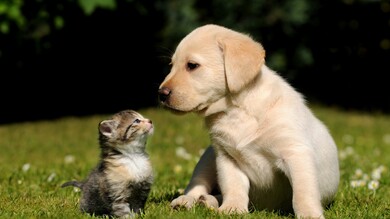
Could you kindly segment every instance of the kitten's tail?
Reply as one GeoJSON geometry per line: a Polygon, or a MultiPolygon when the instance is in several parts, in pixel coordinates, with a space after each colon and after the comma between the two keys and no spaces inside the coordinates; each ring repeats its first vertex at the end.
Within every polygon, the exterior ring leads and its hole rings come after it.
{"type": "Polygon", "coordinates": [[[64,188],[62,187],[72,186],[77,187],[81,189],[83,184],[83,183],[76,181],[70,181],[68,182],[67,182],[61,185],[63,186],[60,187],[64,188]]]}

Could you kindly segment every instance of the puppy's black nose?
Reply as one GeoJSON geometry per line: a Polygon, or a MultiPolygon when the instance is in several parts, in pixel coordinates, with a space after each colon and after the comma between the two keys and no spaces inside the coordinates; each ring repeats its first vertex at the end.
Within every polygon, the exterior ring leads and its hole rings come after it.
{"type": "Polygon", "coordinates": [[[171,91],[170,89],[166,87],[163,87],[158,90],[159,98],[161,102],[165,102],[169,97],[170,93],[171,95],[171,91]]]}

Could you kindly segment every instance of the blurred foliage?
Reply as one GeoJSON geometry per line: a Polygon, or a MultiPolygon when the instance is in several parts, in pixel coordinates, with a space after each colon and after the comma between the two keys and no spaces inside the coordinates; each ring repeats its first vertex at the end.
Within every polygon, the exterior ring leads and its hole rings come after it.
{"type": "MultiPolygon", "coordinates": [[[[272,34],[261,34],[271,28],[275,29],[272,32],[276,34],[282,33],[291,37],[295,37],[301,27],[307,25],[311,17],[318,7],[318,1],[300,0],[294,0],[277,2],[261,0],[248,2],[238,1],[227,1],[217,0],[209,1],[203,0],[197,1],[193,0],[183,1],[164,1],[160,0],[152,3],[155,8],[164,14],[165,25],[160,35],[163,44],[172,48],[176,45],[181,38],[193,29],[203,23],[216,23],[250,33],[261,41],[260,36],[268,36],[268,38],[273,38],[272,34]]],[[[51,34],[57,29],[61,29],[66,25],[68,17],[72,15],[72,11],[78,8],[84,12],[85,16],[92,16],[94,11],[99,8],[113,10],[117,10],[117,4],[116,0],[60,0],[55,2],[48,0],[8,0],[0,2],[0,32],[4,34],[21,34],[26,38],[40,39],[51,34]],[[10,33],[11,29],[14,29],[14,33],[10,33]]],[[[281,70],[285,70],[289,64],[287,62],[286,51],[280,49],[272,53],[268,58],[270,65],[274,66],[281,70]]],[[[303,65],[308,65],[312,64],[312,58],[310,49],[301,44],[295,45],[299,48],[296,53],[299,62],[303,65]]],[[[129,0],[127,1],[120,1],[124,4],[133,4],[137,1],[129,0]]],[[[155,16],[144,10],[145,16],[155,16]]],[[[144,4],[143,2],[138,0],[138,6],[144,4]]],[[[136,9],[142,10],[142,6],[136,9]]]]}
{"type": "MultiPolygon", "coordinates": [[[[2,0],[0,3],[0,32],[4,34],[8,34],[12,25],[16,25],[19,30],[22,31],[26,29],[29,21],[34,20],[43,20],[49,23],[53,23],[56,28],[62,28],[64,25],[64,19],[59,15],[58,11],[49,11],[47,6],[52,5],[59,11],[63,11],[66,4],[78,4],[85,13],[87,15],[91,15],[95,9],[100,8],[108,9],[112,9],[112,10],[116,8],[116,0],[78,0],[76,3],[75,0],[67,0],[57,1],[53,3],[49,1],[41,0],[30,1],[24,0],[2,0]],[[31,5],[40,7],[37,13],[31,16],[27,11],[29,8],[23,7],[26,5],[31,5]]],[[[43,35],[49,34],[46,26],[45,30],[39,30],[45,32],[43,35]]],[[[42,37],[40,36],[36,36],[37,38],[42,37]]]]}
{"type": "MultiPolygon", "coordinates": [[[[250,33],[256,39],[264,43],[267,50],[272,51],[267,58],[269,65],[286,74],[285,77],[293,79],[297,73],[288,69],[291,65],[303,68],[313,65],[313,52],[308,43],[308,38],[313,36],[309,31],[318,24],[320,18],[318,16],[320,9],[327,5],[330,7],[346,5],[353,7],[357,5],[363,5],[372,4],[372,1],[364,0],[357,1],[353,0],[336,1],[332,3],[326,3],[320,0],[300,0],[278,1],[257,0],[255,1],[195,0],[180,1],[174,0],[165,1],[159,0],[153,2],[130,0],[60,0],[56,1],[44,0],[1,0],[0,5],[0,32],[4,34],[21,34],[26,38],[40,39],[51,34],[57,29],[62,29],[75,11],[83,10],[85,17],[92,16],[97,9],[118,10],[118,2],[123,5],[132,5],[145,16],[164,20],[164,25],[161,32],[156,33],[157,40],[161,40],[162,45],[168,48],[173,49],[181,38],[197,26],[207,23],[217,23],[239,31],[250,33]],[[163,18],[157,17],[150,11],[144,9],[150,7],[163,14],[163,18]],[[275,39],[289,39],[275,45],[275,39]]],[[[387,0],[380,4],[383,12],[388,12],[390,7],[387,0]]],[[[389,39],[382,39],[381,47],[389,48],[389,39]]],[[[354,20],[351,25],[359,25],[358,21],[354,20]]],[[[340,21],[339,25],[345,25],[340,21]]]]}
{"type": "MultiPolygon", "coordinates": [[[[106,79],[96,76],[92,72],[100,71],[109,72],[111,77],[121,77],[123,82],[133,80],[131,74],[124,74],[124,71],[143,72],[137,75],[137,83],[132,83],[130,87],[113,85],[118,93],[137,93],[142,91],[144,98],[139,98],[123,94],[132,103],[150,106],[155,104],[155,90],[162,79],[169,71],[170,58],[181,38],[200,25],[211,23],[222,25],[235,30],[250,34],[254,39],[260,41],[265,48],[267,65],[277,71],[307,97],[325,103],[368,109],[380,108],[390,112],[390,97],[381,94],[388,93],[385,76],[390,70],[387,63],[390,58],[390,0],[356,0],[291,0],[287,1],[275,0],[230,1],[220,0],[158,0],[152,1],[130,0],[0,0],[0,64],[3,77],[7,76],[8,85],[13,88],[21,87],[32,92],[16,97],[23,100],[39,96],[40,100],[37,110],[31,113],[44,115],[47,103],[54,105],[57,111],[66,111],[67,104],[64,99],[76,101],[78,97],[85,104],[78,107],[86,111],[100,109],[99,100],[111,96],[107,93],[94,94],[98,84],[106,83],[106,79]],[[48,89],[54,91],[59,98],[45,97],[48,89]],[[56,84],[59,79],[71,85],[72,89],[56,84]],[[60,94],[58,90],[67,90],[67,95],[60,94]],[[81,80],[80,76],[85,76],[89,79],[81,80]],[[82,74],[75,73],[74,69],[78,69],[82,74]],[[91,89],[84,89],[86,84],[91,89]],[[147,81],[152,84],[141,84],[147,81]],[[56,79],[52,74],[56,71],[56,79]],[[50,83],[42,82],[49,79],[50,83]],[[371,77],[366,77],[368,71],[371,77]]],[[[11,107],[4,112],[13,112],[15,105],[4,104],[11,107]]],[[[2,86],[0,92],[5,93],[11,89],[2,86]]],[[[16,92],[13,97],[6,96],[6,102],[15,99],[16,92]]]]}
{"type": "Polygon", "coordinates": [[[92,14],[95,9],[99,7],[107,9],[115,9],[116,7],[116,1],[114,0],[79,0],[80,7],[84,10],[84,12],[88,15],[92,14]]]}
{"type": "Polygon", "coordinates": [[[164,28],[161,34],[162,35],[163,43],[169,46],[172,50],[177,45],[181,38],[187,34],[199,25],[199,14],[195,4],[197,2],[196,0],[176,1],[175,0],[167,1],[163,0],[155,3],[159,10],[163,11],[166,20],[164,28]]]}
{"type": "Polygon", "coordinates": [[[8,0],[4,1],[0,1],[0,19],[1,17],[0,21],[0,32],[4,33],[8,33],[9,31],[9,24],[11,21],[15,23],[20,28],[21,28],[25,25],[26,21],[21,11],[21,7],[23,4],[23,0],[8,0]]]}

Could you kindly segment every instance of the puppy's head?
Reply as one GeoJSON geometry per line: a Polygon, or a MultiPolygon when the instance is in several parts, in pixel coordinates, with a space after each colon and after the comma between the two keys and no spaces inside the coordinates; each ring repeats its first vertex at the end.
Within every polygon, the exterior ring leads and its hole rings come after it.
{"type": "Polygon", "coordinates": [[[171,70],[159,87],[159,95],[161,103],[165,106],[175,111],[182,112],[189,112],[205,110],[212,104],[227,95],[238,93],[260,73],[260,69],[264,62],[265,52],[262,46],[247,35],[216,25],[209,24],[195,29],[182,40],[177,47],[171,61],[171,70]]]}

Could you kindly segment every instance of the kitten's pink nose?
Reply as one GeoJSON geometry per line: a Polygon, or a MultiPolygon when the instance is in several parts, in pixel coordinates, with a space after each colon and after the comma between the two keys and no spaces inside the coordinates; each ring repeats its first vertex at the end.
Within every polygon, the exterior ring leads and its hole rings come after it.
{"type": "Polygon", "coordinates": [[[148,119],[147,118],[147,122],[151,124],[153,124],[152,120],[148,119]]]}

